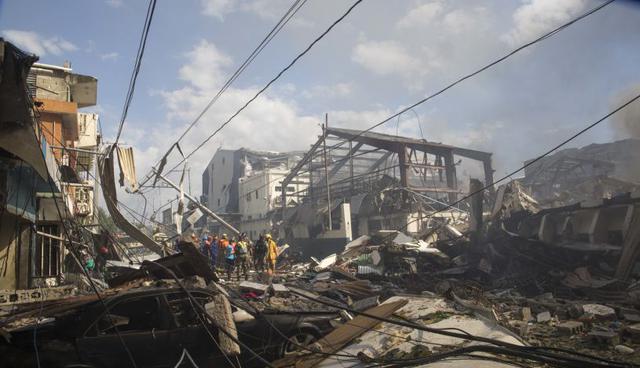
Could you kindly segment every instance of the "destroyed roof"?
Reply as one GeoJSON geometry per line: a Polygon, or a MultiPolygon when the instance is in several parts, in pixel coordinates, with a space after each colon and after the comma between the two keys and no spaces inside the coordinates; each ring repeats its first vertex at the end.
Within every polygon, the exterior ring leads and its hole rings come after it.
{"type": "Polygon", "coordinates": [[[429,148],[433,150],[453,150],[453,154],[479,159],[487,159],[491,157],[491,153],[448,145],[440,143],[432,142],[422,139],[411,138],[391,135],[382,133],[339,128],[328,128],[326,133],[333,135],[349,140],[361,141],[367,144],[373,143],[374,146],[383,146],[387,143],[396,143],[405,144],[411,147],[421,149],[429,148]]]}

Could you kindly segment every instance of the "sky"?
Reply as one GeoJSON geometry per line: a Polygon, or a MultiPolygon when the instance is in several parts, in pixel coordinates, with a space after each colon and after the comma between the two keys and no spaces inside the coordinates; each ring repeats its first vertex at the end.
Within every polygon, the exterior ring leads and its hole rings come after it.
{"type": "MultiPolygon", "coordinates": [[[[603,2],[587,0],[397,0],[364,0],[299,62],[189,160],[192,194],[201,194],[201,172],[219,147],[278,151],[305,150],[317,139],[326,112],[332,127],[364,129],[561,24],[603,2]]],[[[493,152],[497,177],[522,165],[523,161],[537,156],[614,109],[624,96],[640,93],[640,1],[618,0],[600,11],[435,98],[375,130],[420,138],[420,126],[427,140],[493,152]]],[[[293,0],[158,0],[136,89],[120,142],[133,147],[139,177],[144,176],[292,4],[293,0]]],[[[148,3],[141,0],[32,1],[0,0],[0,36],[39,56],[40,62],[61,65],[67,59],[76,73],[98,77],[98,105],[84,110],[99,113],[105,141],[114,140],[148,3]]],[[[308,0],[303,7],[180,143],[188,153],[258,91],[353,3],[346,0],[308,0]]],[[[639,131],[628,113],[625,120],[612,118],[571,143],[571,147],[626,138],[639,131]]],[[[150,192],[149,205],[152,209],[177,195],[171,189],[150,192]]],[[[120,199],[139,210],[143,205],[140,197],[121,193],[120,199]]],[[[168,164],[180,158],[174,152],[168,164]]]]}

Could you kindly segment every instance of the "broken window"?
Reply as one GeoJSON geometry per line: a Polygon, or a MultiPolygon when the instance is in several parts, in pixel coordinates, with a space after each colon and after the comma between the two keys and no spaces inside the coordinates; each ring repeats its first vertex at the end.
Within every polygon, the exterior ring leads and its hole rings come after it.
{"type": "Polygon", "coordinates": [[[60,256],[60,240],[56,239],[60,237],[60,230],[58,224],[50,224],[46,225],[38,225],[37,228],[38,232],[52,235],[50,237],[37,234],[36,239],[34,266],[34,277],[42,277],[42,278],[59,276],[60,270],[60,265],[61,261],[60,256]]]}
{"type": "Polygon", "coordinates": [[[170,325],[168,317],[158,297],[154,296],[150,297],[145,297],[128,300],[119,303],[109,309],[109,314],[103,314],[95,325],[93,332],[98,335],[105,335],[116,334],[115,326],[119,332],[130,331],[147,331],[155,329],[160,330],[168,329],[170,325]]]}
{"type": "MultiPolygon", "coordinates": [[[[178,327],[183,327],[200,325],[200,320],[197,313],[197,307],[193,305],[191,299],[183,293],[175,293],[166,295],[170,311],[178,327]]],[[[201,306],[203,306],[211,301],[208,295],[199,293],[192,293],[192,295],[201,306]]]]}

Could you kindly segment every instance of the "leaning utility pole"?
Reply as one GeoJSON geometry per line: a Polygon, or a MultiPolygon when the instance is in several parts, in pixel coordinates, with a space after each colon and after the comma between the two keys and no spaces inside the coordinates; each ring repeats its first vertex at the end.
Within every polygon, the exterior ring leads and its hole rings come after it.
{"type": "Polygon", "coordinates": [[[331,201],[329,181],[328,170],[327,154],[326,139],[328,135],[328,112],[325,115],[325,123],[323,127],[323,157],[325,178],[325,182],[327,193],[327,205],[329,225],[329,230],[332,230],[332,218],[331,209],[332,211],[331,201]]]}
{"type": "MultiPolygon", "coordinates": [[[[239,236],[240,232],[234,227],[230,224],[225,221],[219,216],[202,204],[188,193],[184,193],[184,196],[191,201],[201,210],[216,220],[226,228],[231,231],[234,235],[239,236]]],[[[180,192],[180,187],[159,173],[154,169],[152,169],[154,173],[171,187],[180,192]]]]}

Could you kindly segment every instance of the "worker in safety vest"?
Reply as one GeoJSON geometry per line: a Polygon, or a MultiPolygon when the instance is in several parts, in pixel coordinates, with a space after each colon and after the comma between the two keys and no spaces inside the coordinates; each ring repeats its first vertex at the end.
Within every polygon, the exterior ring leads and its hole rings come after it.
{"type": "Polygon", "coordinates": [[[239,281],[242,272],[246,281],[248,279],[249,257],[249,243],[246,234],[242,233],[239,240],[236,245],[236,266],[238,279],[239,281]]]}
{"type": "Polygon", "coordinates": [[[275,272],[277,255],[277,246],[275,242],[272,238],[271,234],[265,234],[265,238],[267,245],[267,251],[266,258],[268,273],[271,276],[275,272]]]}
{"type": "Polygon", "coordinates": [[[218,243],[218,258],[217,256],[218,265],[217,263],[218,268],[223,268],[226,251],[229,244],[229,241],[227,237],[227,234],[222,234],[221,238],[218,243]]]}

